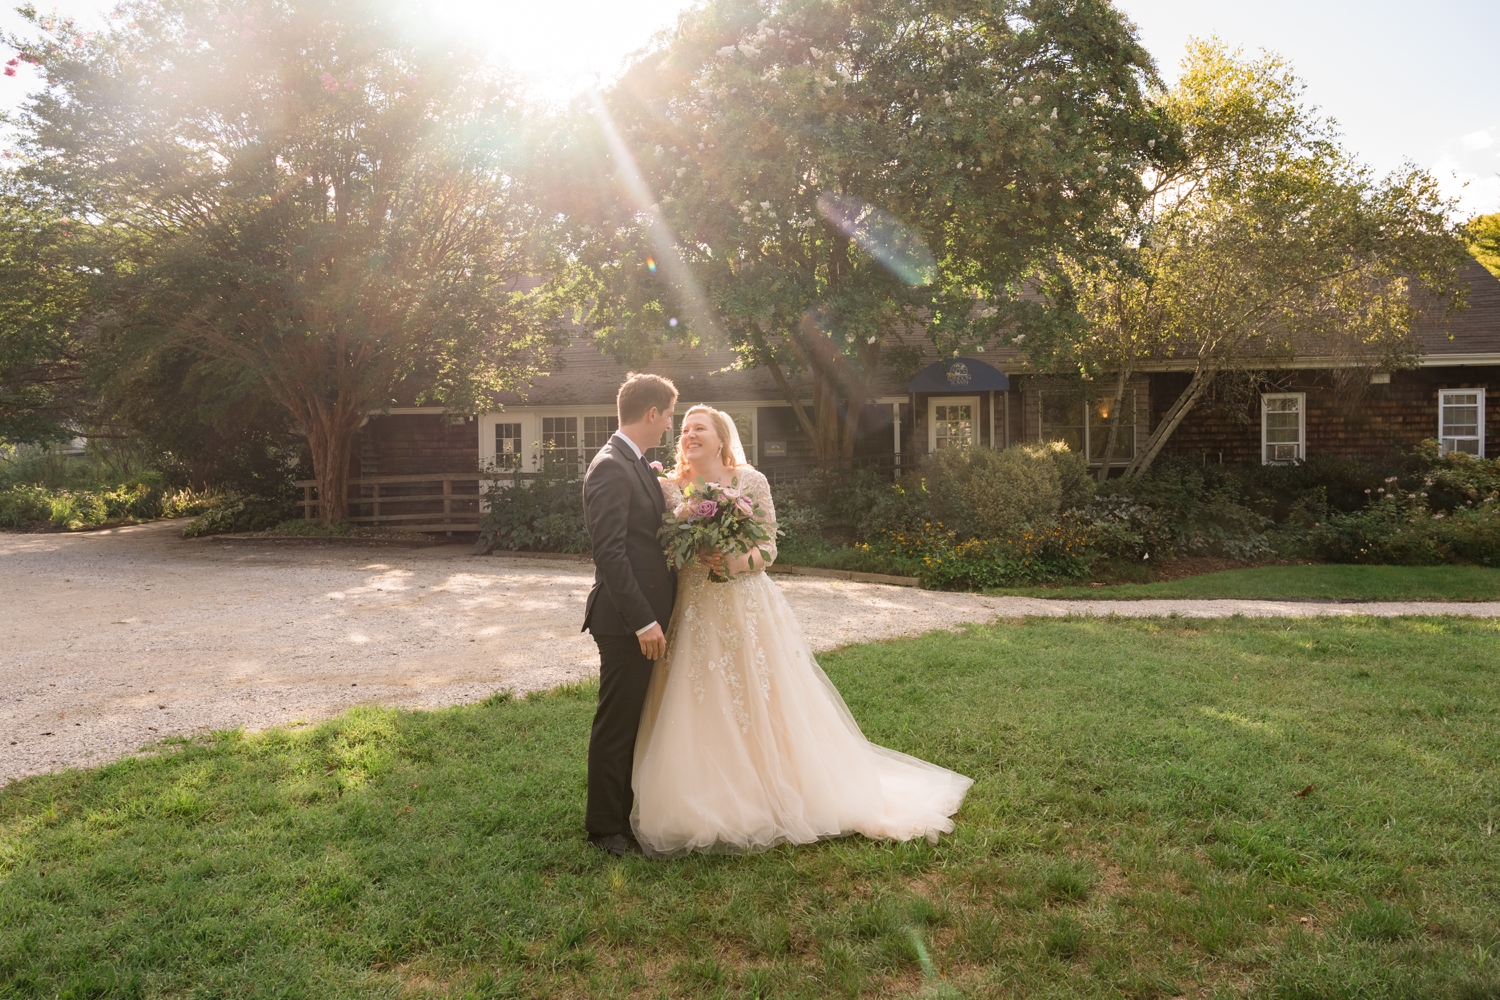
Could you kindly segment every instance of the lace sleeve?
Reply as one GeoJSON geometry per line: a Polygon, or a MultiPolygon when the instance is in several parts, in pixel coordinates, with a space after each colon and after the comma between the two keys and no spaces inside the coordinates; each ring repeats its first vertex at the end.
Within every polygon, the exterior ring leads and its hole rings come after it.
{"type": "Polygon", "coordinates": [[[776,532],[776,519],[772,493],[767,478],[757,470],[747,468],[739,477],[741,490],[753,500],[759,511],[758,520],[767,527],[770,537],[759,545],[757,551],[733,557],[731,561],[731,572],[761,569],[774,563],[777,555],[776,532]]]}

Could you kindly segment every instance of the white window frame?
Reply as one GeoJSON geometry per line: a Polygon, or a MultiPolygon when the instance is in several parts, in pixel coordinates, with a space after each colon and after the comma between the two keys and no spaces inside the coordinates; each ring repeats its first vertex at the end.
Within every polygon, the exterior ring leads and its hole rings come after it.
{"type": "Polygon", "coordinates": [[[1468,440],[1477,440],[1477,458],[1485,458],[1486,389],[1480,387],[1470,389],[1452,389],[1440,390],[1438,396],[1438,435],[1441,453],[1446,454],[1458,449],[1449,447],[1449,441],[1468,440]],[[1447,396],[1472,395],[1477,396],[1477,435],[1465,435],[1461,437],[1445,433],[1444,414],[1447,396]]]}
{"type": "Polygon", "coordinates": [[[961,396],[935,395],[928,398],[928,454],[936,453],[936,436],[937,420],[935,413],[937,406],[960,405],[969,404],[972,410],[971,444],[978,444],[980,427],[980,396],[961,396]]]}
{"type": "MultiPolygon", "coordinates": [[[[1297,392],[1267,393],[1261,395],[1261,437],[1260,450],[1262,465],[1285,464],[1295,464],[1306,460],[1306,430],[1307,426],[1306,393],[1297,392]],[[1274,459],[1268,456],[1267,450],[1270,443],[1267,439],[1269,409],[1267,402],[1279,399],[1297,399],[1298,429],[1295,457],[1287,460],[1274,459]]],[[[1290,442],[1276,442],[1281,445],[1290,442]]]]}

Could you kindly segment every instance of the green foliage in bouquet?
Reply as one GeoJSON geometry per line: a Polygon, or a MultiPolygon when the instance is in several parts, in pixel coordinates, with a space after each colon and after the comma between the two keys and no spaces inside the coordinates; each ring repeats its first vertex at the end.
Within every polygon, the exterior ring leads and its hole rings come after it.
{"type": "MultiPolygon", "coordinates": [[[[679,569],[696,560],[701,550],[714,550],[727,554],[747,554],[772,538],[771,531],[762,521],[766,514],[757,502],[733,485],[727,487],[701,481],[683,487],[684,498],[674,511],[665,512],[659,534],[667,557],[672,566],[679,569]]],[[[727,582],[727,576],[711,570],[710,581],[727,582]]]]}

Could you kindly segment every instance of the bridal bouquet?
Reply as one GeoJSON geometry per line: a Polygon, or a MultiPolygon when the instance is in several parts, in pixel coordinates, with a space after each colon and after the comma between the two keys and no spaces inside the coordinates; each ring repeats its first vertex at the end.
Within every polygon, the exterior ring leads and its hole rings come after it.
{"type": "MultiPolygon", "coordinates": [[[[701,550],[710,549],[728,554],[749,552],[770,538],[770,532],[756,516],[763,513],[752,499],[733,486],[726,487],[713,483],[698,483],[683,487],[684,499],[675,510],[666,513],[660,534],[668,560],[676,569],[694,561],[701,550]]],[[[711,570],[710,581],[727,582],[729,577],[711,570]]]]}

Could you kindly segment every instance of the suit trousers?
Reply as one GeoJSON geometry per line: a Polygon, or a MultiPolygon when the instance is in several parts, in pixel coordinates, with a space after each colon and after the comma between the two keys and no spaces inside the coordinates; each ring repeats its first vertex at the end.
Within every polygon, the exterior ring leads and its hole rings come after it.
{"type": "Polygon", "coordinates": [[[585,826],[589,835],[598,836],[631,833],[630,818],[633,803],[632,778],[634,750],[642,712],[654,664],[642,653],[639,640],[634,634],[619,635],[594,635],[600,654],[600,683],[598,704],[592,726],[587,761],[587,800],[585,826]]]}

